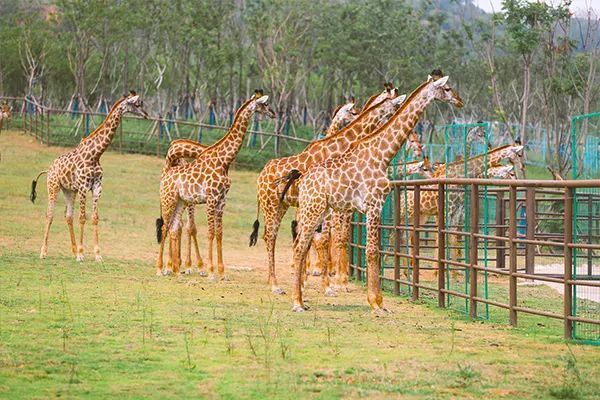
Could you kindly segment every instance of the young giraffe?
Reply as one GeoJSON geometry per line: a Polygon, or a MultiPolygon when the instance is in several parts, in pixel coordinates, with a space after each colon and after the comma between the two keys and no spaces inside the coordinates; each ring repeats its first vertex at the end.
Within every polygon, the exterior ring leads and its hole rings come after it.
{"type": "Polygon", "coordinates": [[[79,145],[73,150],[57,158],[47,171],[42,171],[32,183],[31,199],[33,203],[37,196],[36,189],[37,181],[42,174],[47,173],[48,205],[43,243],[40,254],[40,258],[47,257],[49,232],[53,219],[53,214],[58,193],[61,189],[66,199],[65,219],[69,228],[72,251],[78,261],[83,261],[84,257],[83,236],[86,219],[85,210],[87,193],[92,190],[92,219],[94,242],[95,261],[101,261],[98,234],[98,202],[101,195],[103,171],[100,162],[100,158],[110,144],[124,114],[130,112],[147,118],[148,114],[142,107],[142,102],[139,95],[132,91],[129,95],[124,96],[116,102],[101,125],[88,136],[82,139],[79,145]],[[76,245],[73,223],[73,202],[79,196],[80,243],[76,245]]]}
{"type": "MultiPolygon", "coordinates": [[[[178,139],[171,142],[166,156],[165,163],[161,177],[169,169],[174,166],[186,164],[186,159],[196,159],[208,146],[193,140],[187,139],[178,139]]],[[[200,253],[197,238],[197,228],[195,222],[195,205],[192,204],[187,207],[188,213],[188,219],[186,227],[187,239],[187,249],[184,262],[185,273],[191,274],[192,270],[191,265],[191,260],[192,240],[196,256],[198,273],[202,276],[207,276],[200,253]]],[[[357,112],[354,101],[350,101],[349,103],[338,106],[334,112],[331,124],[327,130],[330,135],[335,127],[339,128],[354,120],[357,116],[357,112]]],[[[165,246],[163,241],[160,246],[165,246]]]]}
{"type": "Polygon", "coordinates": [[[179,252],[181,215],[184,208],[189,205],[205,203],[208,222],[208,257],[209,271],[211,279],[215,279],[212,254],[213,248],[213,241],[216,236],[217,244],[218,279],[224,279],[224,268],[222,252],[222,218],[226,195],[231,185],[228,170],[240,149],[252,115],[256,112],[274,118],[275,114],[267,103],[268,97],[258,90],[255,95],[243,104],[236,113],[234,121],[227,134],[216,143],[205,150],[192,163],[172,167],[165,172],[161,178],[160,191],[161,217],[157,222],[157,238],[161,244],[157,264],[157,275],[161,275],[163,267],[163,244],[168,231],[170,235],[170,252],[174,274],[178,273],[181,261],[179,252]]]}
{"type": "Polygon", "coordinates": [[[285,293],[278,285],[275,273],[275,247],[279,225],[289,206],[297,206],[297,185],[292,185],[290,192],[280,204],[280,198],[285,186],[284,181],[288,174],[293,170],[304,171],[311,165],[324,160],[332,156],[342,154],[354,142],[368,135],[389,118],[404,100],[405,96],[395,97],[395,90],[386,90],[386,99],[376,103],[360,114],[354,121],[338,132],[331,136],[311,143],[303,152],[293,156],[270,160],[260,173],[257,179],[257,215],[250,238],[250,246],[255,245],[258,237],[259,222],[258,215],[262,209],[265,220],[264,239],[267,245],[269,272],[268,281],[274,294],[281,294],[285,293]]]}
{"type": "MultiPolygon", "coordinates": [[[[329,275],[334,272],[338,286],[347,291],[349,290],[347,286],[348,280],[347,271],[340,270],[345,266],[336,261],[335,268],[332,261],[332,250],[334,249],[331,245],[333,236],[343,232],[349,232],[345,238],[336,238],[338,242],[343,242],[345,251],[350,228],[345,226],[347,218],[345,213],[334,212],[330,209],[326,214],[321,225],[321,230],[315,232],[311,246],[314,246],[317,254],[317,262],[316,267],[318,274],[322,276],[322,286],[326,296],[334,296],[335,292],[329,281],[329,275]]],[[[429,178],[432,174],[431,168],[428,158],[421,161],[413,161],[405,164],[406,168],[403,168],[402,173],[405,177],[417,174],[423,175],[429,178]]],[[[336,255],[339,260],[339,254],[336,255]]],[[[350,212],[350,220],[352,214],[350,212]]]]}
{"type": "Polygon", "coordinates": [[[11,107],[7,105],[9,104],[4,103],[0,108],[0,131],[1,131],[5,120],[9,120],[11,117],[11,107]]]}
{"type": "MultiPolygon", "coordinates": [[[[486,154],[481,154],[467,160],[466,172],[465,176],[465,165],[464,160],[438,165],[432,177],[435,178],[452,177],[484,178],[486,171],[486,154]]],[[[512,162],[518,157],[523,147],[507,145],[487,151],[487,169],[489,177],[503,177],[515,172],[513,165],[505,166],[500,166],[501,162],[505,160],[512,162]]],[[[424,225],[431,216],[437,219],[438,213],[437,202],[439,193],[435,190],[422,190],[420,197],[420,226],[424,225]]],[[[464,216],[464,192],[449,191],[446,206],[449,211],[448,224],[453,225],[459,222],[461,210],[464,216]]],[[[406,218],[409,224],[413,222],[414,208],[414,192],[410,189],[405,196],[401,196],[402,201],[399,207],[402,218],[406,218]]],[[[449,243],[452,247],[453,259],[459,260],[462,252],[458,248],[458,239],[456,235],[450,235],[449,243]]],[[[436,188],[430,187],[422,187],[426,189],[436,188]]],[[[412,235],[410,239],[412,245],[412,235]]]]}
{"type": "Polygon", "coordinates": [[[306,171],[299,183],[299,235],[294,244],[294,261],[296,269],[293,297],[293,311],[305,311],[302,295],[302,271],[309,243],[317,226],[321,223],[326,212],[329,208],[346,213],[353,211],[365,213],[367,217],[367,241],[366,246],[368,302],[376,314],[384,312],[379,276],[379,228],[383,204],[391,188],[387,174],[389,165],[414,127],[425,108],[435,99],[449,102],[458,107],[463,107],[463,102],[453,89],[447,86],[448,76],[434,81],[430,78],[416,89],[388,122],[368,137],[355,143],[343,154],[313,166],[306,171]]]}

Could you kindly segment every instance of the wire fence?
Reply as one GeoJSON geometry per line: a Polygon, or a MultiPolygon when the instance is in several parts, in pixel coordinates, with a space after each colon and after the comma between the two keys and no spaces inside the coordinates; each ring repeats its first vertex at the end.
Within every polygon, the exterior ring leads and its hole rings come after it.
{"type": "MultiPolygon", "coordinates": [[[[456,179],[392,181],[393,219],[382,219],[379,238],[389,238],[379,248],[382,287],[396,294],[408,295],[416,300],[422,297],[436,299],[439,306],[457,309],[472,317],[502,321],[507,317],[510,324],[516,326],[519,319],[531,324],[530,315],[562,322],[563,337],[600,345],[600,215],[597,205],[600,198],[586,189],[600,187],[600,180],[555,181],[456,179]],[[468,224],[457,226],[448,225],[448,191],[463,191],[467,209],[468,224]],[[425,196],[435,200],[435,222],[421,225],[421,210],[425,208],[425,196]],[[405,192],[412,191],[415,205],[410,219],[406,218],[401,206],[405,192]],[[493,199],[495,208],[485,207],[493,199]],[[504,316],[497,310],[508,310],[504,316]],[[543,284],[545,289],[533,285],[543,284]],[[453,250],[463,250],[462,255],[453,250]]],[[[350,257],[352,274],[358,279],[364,279],[366,274],[365,234],[366,228],[364,216],[356,214],[353,220],[350,257]]],[[[551,324],[537,319],[534,324],[551,324]]]]}
{"type": "MultiPolygon", "coordinates": [[[[190,139],[209,145],[219,140],[228,130],[229,126],[208,124],[200,122],[175,120],[161,117],[150,117],[146,119],[125,115],[108,150],[124,153],[135,153],[164,157],[172,140],[179,139],[190,139]]],[[[7,97],[0,97],[0,101],[11,103],[13,110],[12,118],[4,125],[3,129],[16,127],[35,137],[38,141],[49,146],[75,146],[101,124],[106,117],[107,113],[53,109],[37,103],[27,98],[7,97]]],[[[234,164],[247,169],[260,170],[270,159],[297,153],[304,149],[312,140],[312,133],[300,132],[299,136],[284,135],[285,129],[278,133],[271,129],[275,126],[272,122],[260,119],[257,115],[252,121],[243,145],[234,164]]]]}

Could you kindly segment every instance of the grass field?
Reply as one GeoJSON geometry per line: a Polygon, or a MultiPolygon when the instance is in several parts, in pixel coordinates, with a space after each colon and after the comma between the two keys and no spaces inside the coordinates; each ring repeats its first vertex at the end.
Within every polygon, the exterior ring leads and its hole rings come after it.
{"type": "MultiPolygon", "coordinates": [[[[266,282],[266,254],[263,243],[249,249],[246,244],[255,215],[255,172],[231,171],[233,183],[225,213],[225,260],[229,281],[214,284],[196,275],[174,278],[154,277],[155,240],[154,221],[158,212],[158,179],[162,162],[154,157],[108,153],[103,156],[104,190],[100,205],[100,237],[104,262],[94,263],[91,242],[91,223],[86,225],[86,261],[77,264],[70,254],[67,228],[61,215],[64,201],[60,199],[50,238],[49,259],[38,259],[46,205],[45,182],[38,185],[39,199],[35,205],[28,201],[31,179],[66,149],[39,145],[31,138],[13,131],[0,133],[0,398],[111,397],[150,398],[429,398],[433,399],[494,398],[600,398],[600,348],[566,343],[542,327],[513,329],[502,323],[471,321],[459,314],[386,294],[385,303],[393,313],[384,319],[370,316],[364,288],[355,284],[351,293],[325,299],[318,291],[319,281],[310,279],[306,295],[311,310],[303,314],[292,314],[290,296],[272,296],[266,282]]],[[[285,231],[278,246],[277,265],[283,287],[289,291],[291,283],[289,271],[290,239],[285,231]]],[[[199,217],[200,241],[204,247],[205,217],[199,217]]]]}

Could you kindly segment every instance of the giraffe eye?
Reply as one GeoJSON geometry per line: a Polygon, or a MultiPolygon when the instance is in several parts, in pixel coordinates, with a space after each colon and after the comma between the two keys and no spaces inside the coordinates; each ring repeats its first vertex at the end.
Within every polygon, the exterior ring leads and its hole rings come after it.
{"type": "Polygon", "coordinates": [[[444,88],[445,91],[448,92],[452,90],[451,88],[444,88]]]}

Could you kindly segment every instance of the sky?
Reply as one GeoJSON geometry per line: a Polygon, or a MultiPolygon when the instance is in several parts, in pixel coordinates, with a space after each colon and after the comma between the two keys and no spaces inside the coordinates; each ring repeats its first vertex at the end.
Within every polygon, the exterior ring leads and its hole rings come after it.
{"type": "MultiPolygon", "coordinates": [[[[573,0],[570,8],[576,15],[581,13],[582,10],[586,10],[589,6],[598,13],[600,13],[600,0],[573,0]]],[[[473,0],[474,3],[484,10],[488,12],[495,10],[496,12],[501,11],[501,4],[502,0],[473,0]]],[[[558,4],[560,0],[542,0],[547,3],[552,4],[558,4]]]]}

